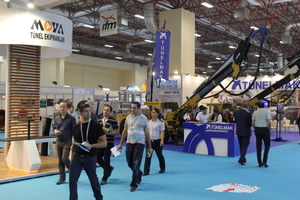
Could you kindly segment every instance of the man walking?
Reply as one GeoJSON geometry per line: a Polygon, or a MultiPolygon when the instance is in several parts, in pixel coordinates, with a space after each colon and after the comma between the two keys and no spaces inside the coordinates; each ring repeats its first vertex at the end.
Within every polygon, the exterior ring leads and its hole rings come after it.
{"type": "MultiPolygon", "coordinates": [[[[69,182],[70,200],[78,200],[77,185],[78,180],[80,176],[82,169],[84,169],[89,179],[93,192],[94,196],[96,200],[103,200],[100,186],[96,172],[96,164],[97,158],[96,154],[98,148],[105,148],[107,144],[106,136],[105,135],[100,124],[93,120],[91,120],[91,107],[87,104],[83,104],[80,108],[80,114],[82,119],[81,123],[75,125],[73,131],[74,140],[72,160],[70,166],[69,182]]],[[[90,199],[89,197],[85,197],[85,199],[90,199]]]]}
{"type": "Polygon", "coordinates": [[[126,158],[128,165],[132,171],[132,180],[130,184],[131,187],[130,190],[132,192],[136,191],[138,187],[138,184],[140,184],[143,173],[140,169],[143,153],[144,149],[145,141],[147,142],[147,152],[152,155],[151,141],[148,126],[148,120],[145,115],[141,114],[140,109],[141,111],[141,104],[138,102],[133,102],[131,105],[131,114],[127,116],[124,129],[120,140],[120,144],[118,145],[118,149],[122,149],[122,143],[127,136],[126,153],[126,158]]]}
{"type": "Polygon", "coordinates": [[[240,150],[240,157],[238,161],[241,165],[245,165],[246,161],[245,154],[246,156],[248,146],[249,146],[251,134],[252,116],[248,110],[249,105],[247,104],[243,104],[242,108],[240,110],[236,110],[233,115],[234,115],[234,117],[236,125],[236,134],[238,137],[239,144],[240,150]]]}
{"type": "Polygon", "coordinates": [[[110,164],[111,151],[110,149],[114,147],[114,136],[118,134],[118,123],[112,116],[111,118],[112,108],[109,104],[105,104],[103,110],[103,115],[102,115],[100,120],[99,120],[101,127],[102,127],[107,138],[107,144],[106,148],[102,148],[98,150],[97,157],[97,162],[103,169],[103,175],[102,179],[100,183],[101,185],[105,185],[107,182],[107,180],[110,176],[114,168],[110,164]]]}
{"type": "Polygon", "coordinates": [[[69,158],[71,143],[72,145],[72,129],[76,123],[76,119],[71,115],[67,112],[67,103],[62,101],[59,105],[59,109],[60,111],[59,115],[55,118],[54,122],[54,126],[55,128],[54,133],[57,137],[56,141],[58,160],[58,165],[59,173],[60,177],[56,184],[58,185],[63,183],[66,179],[65,168],[66,166],[69,170],[70,162],[69,158]]]}
{"type": "Polygon", "coordinates": [[[270,150],[270,136],[271,120],[270,111],[264,109],[264,103],[262,102],[258,102],[257,104],[259,108],[258,110],[253,113],[252,120],[252,124],[255,130],[256,139],[257,159],[259,165],[257,166],[261,167],[263,166],[268,167],[267,163],[269,148],[270,150]],[[264,160],[261,160],[262,142],[263,140],[265,148],[264,152],[263,159],[264,160]]]}

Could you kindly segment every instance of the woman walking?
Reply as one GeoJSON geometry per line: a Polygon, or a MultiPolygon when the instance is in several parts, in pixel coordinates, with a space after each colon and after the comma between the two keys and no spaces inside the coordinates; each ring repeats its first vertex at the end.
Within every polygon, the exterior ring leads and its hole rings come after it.
{"type": "MultiPolygon", "coordinates": [[[[164,135],[165,125],[163,119],[161,119],[161,114],[157,108],[153,108],[151,112],[151,115],[152,119],[148,121],[149,129],[149,133],[150,133],[152,149],[155,151],[159,161],[160,171],[157,173],[164,173],[165,171],[165,160],[163,155],[162,154],[162,148],[164,144],[164,135]]],[[[146,158],[144,167],[144,171],[143,176],[149,175],[150,171],[151,159],[153,154],[149,155],[146,154],[146,158]]]]}

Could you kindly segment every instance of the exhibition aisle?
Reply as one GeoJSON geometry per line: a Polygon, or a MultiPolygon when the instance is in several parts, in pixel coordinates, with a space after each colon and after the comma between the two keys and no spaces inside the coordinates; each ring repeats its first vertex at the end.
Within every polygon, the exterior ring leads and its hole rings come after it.
{"type": "MultiPolygon", "coordinates": [[[[115,168],[111,177],[108,181],[107,185],[102,186],[102,192],[105,200],[123,199],[160,200],[167,199],[180,200],[185,199],[192,200],[203,199],[207,200],[222,199],[242,199],[246,200],[259,199],[268,199],[277,200],[288,199],[295,200],[299,198],[300,193],[298,187],[300,176],[297,172],[300,164],[300,160],[294,157],[294,153],[299,152],[300,144],[296,141],[289,143],[281,143],[281,145],[271,148],[269,155],[268,168],[261,168],[257,167],[255,152],[247,154],[247,164],[243,166],[237,163],[237,157],[221,157],[191,154],[169,150],[164,151],[167,167],[165,174],[157,174],[159,169],[156,156],[154,154],[150,174],[151,175],[143,177],[143,180],[136,192],[129,192],[129,185],[131,178],[131,172],[127,165],[125,160],[124,149],[122,155],[116,158],[112,158],[112,164],[115,168]],[[204,189],[224,183],[233,183],[260,187],[257,191],[250,193],[214,192],[204,189]]],[[[63,199],[68,199],[69,192],[67,183],[60,185],[55,184],[59,175],[53,175],[44,177],[3,184],[0,185],[0,191],[6,191],[1,193],[1,199],[10,200],[15,200],[20,199],[29,200],[39,198],[44,200],[63,199]]],[[[86,200],[93,199],[93,194],[84,171],[78,183],[79,187],[79,199],[86,200]]],[[[102,168],[97,168],[99,178],[102,174],[102,168]]]]}

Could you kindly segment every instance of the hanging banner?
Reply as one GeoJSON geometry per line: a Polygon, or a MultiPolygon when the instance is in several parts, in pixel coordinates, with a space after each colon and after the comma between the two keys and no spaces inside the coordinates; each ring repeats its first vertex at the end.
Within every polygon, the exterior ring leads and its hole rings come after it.
{"type": "Polygon", "coordinates": [[[118,33],[118,24],[117,26],[118,10],[116,9],[107,11],[103,12],[100,12],[100,37],[116,34],[118,33]]]}
{"type": "Polygon", "coordinates": [[[154,69],[155,73],[154,80],[162,78],[168,80],[169,78],[169,67],[170,47],[170,34],[172,33],[165,31],[157,31],[156,34],[156,43],[155,60],[154,69]]]}

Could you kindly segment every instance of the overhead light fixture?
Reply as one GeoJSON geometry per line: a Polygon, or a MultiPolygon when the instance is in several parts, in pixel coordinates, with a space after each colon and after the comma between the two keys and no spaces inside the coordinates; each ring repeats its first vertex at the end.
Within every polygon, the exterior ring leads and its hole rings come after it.
{"type": "Polygon", "coordinates": [[[203,74],[206,74],[208,72],[204,71],[203,70],[203,74]]]}
{"type": "Polygon", "coordinates": [[[105,44],[104,46],[110,48],[112,48],[114,46],[105,44]]]}
{"type": "Polygon", "coordinates": [[[144,16],[136,14],[137,15],[133,15],[137,18],[144,19],[144,16]]]}
{"type": "Polygon", "coordinates": [[[283,44],[283,41],[280,41],[281,44],[283,44]]]}
{"type": "Polygon", "coordinates": [[[117,57],[119,56],[115,57],[117,59],[122,59],[122,57],[117,57]]]}
{"type": "Polygon", "coordinates": [[[216,56],[216,60],[221,60],[221,58],[217,57],[216,56]]]}
{"type": "Polygon", "coordinates": [[[256,30],[260,29],[259,28],[255,26],[251,26],[250,28],[256,30]]]}
{"type": "Polygon", "coordinates": [[[196,33],[195,34],[194,33],[195,37],[201,37],[201,35],[196,33]]]}
{"type": "Polygon", "coordinates": [[[10,2],[10,0],[3,0],[3,2],[10,2]]]}
{"type": "Polygon", "coordinates": [[[82,26],[89,28],[94,28],[96,27],[91,25],[85,24],[82,26]]]}
{"type": "Polygon", "coordinates": [[[214,67],[210,65],[206,68],[210,68],[210,69],[214,67]]]}
{"type": "Polygon", "coordinates": [[[204,2],[200,4],[202,4],[202,5],[208,8],[212,8],[214,6],[206,2],[204,2]]]}
{"type": "Polygon", "coordinates": [[[148,53],[149,56],[152,56],[154,54],[148,53]]]}
{"type": "Polygon", "coordinates": [[[27,5],[28,8],[34,8],[34,0],[29,0],[28,4],[27,5]]]}
{"type": "Polygon", "coordinates": [[[229,48],[234,49],[237,47],[230,45],[229,48]]]}
{"type": "Polygon", "coordinates": [[[79,52],[81,50],[76,49],[72,49],[73,52],[79,52]]]}
{"type": "Polygon", "coordinates": [[[154,41],[146,39],[143,41],[150,43],[154,43],[154,41]]]}
{"type": "Polygon", "coordinates": [[[256,57],[260,57],[257,53],[255,56],[256,57]]]}

